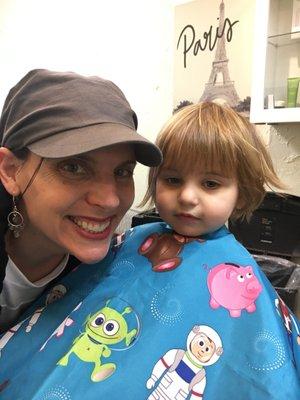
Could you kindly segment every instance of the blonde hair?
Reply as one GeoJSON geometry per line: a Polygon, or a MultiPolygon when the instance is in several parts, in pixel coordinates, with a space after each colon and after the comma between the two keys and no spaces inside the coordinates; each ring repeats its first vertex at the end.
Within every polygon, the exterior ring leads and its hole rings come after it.
{"type": "Polygon", "coordinates": [[[223,173],[230,177],[235,176],[238,182],[240,207],[233,212],[231,219],[249,219],[252,213],[261,204],[266,192],[266,186],[281,189],[285,188],[275,172],[271,158],[265,146],[259,137],[255,127],[244,117],[229,107],[210,102],[202,102],[197,104],[184,107],[174,114],[165,125],[157,137],[156,144],[161,149],[164,159],[163,164],[159,167],[150,168],[148,180],[149,187],[140,206],[153,205],[155,200],[155,192],[156,180],[161,168],[176,164],[177,169],[186,171],[194,169],[198,166],[211,169],[217,166],[223,173]]]}

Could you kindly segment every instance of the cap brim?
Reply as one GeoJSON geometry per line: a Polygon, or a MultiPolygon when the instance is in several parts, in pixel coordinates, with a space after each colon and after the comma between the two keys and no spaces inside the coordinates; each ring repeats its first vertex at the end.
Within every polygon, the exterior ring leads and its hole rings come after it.
{"type": "Polygon", "coordinates": [[[140,135],[132,129],[124,125],[109,123],[102,123],[64,131],[32,143],[27,146],[32,152],[42,157],[49,158],[60,158],[85,153],[94,150],[118,144],[130,144],[134,145],[135,152],[137,161],[147,166],[157,166],[161,164],[162,160],[162,155],[158,147],[140,135]]]}

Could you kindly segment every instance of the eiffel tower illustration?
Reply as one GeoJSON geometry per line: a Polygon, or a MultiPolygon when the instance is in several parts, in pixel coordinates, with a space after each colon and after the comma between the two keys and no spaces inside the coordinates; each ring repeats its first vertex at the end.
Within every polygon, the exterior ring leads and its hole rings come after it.
{"type": "MultiPolygon", "coordinates": [[[[225,44],[225,35],[222,35],[222,37],[218,38],[216,51],[214,60],[212,64],[212,68],[209,79],[208,83],[206,83],[204,91],[199,101],[212,101],[218,99],[223,99],[229,106],[234,107],[238,105],[240,99],[234,86],[234,81],[231,81],[229,76],[228,63],[229,59],[227,58],[225,44]],[[218,82],[219,75],[223,76],[221,82],[218,82]]],[[[224,25],[225,5],[223,0],[222,0],[219,7],[220,11],[219,22],[219,32],[223,32],[222,31],[224,25]]]]}

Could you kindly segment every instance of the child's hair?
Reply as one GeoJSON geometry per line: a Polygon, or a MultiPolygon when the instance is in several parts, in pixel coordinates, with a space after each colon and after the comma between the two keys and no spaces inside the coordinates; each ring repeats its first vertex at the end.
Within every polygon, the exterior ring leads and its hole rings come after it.
{"type": "Polygon", "coordinates": [[[141,206],[148,204],[154,205],[156,180],[161,168],[175,165],[177,169],[185,171],[203,167],[213,170],[217,169],[228,177],[237,176],[241,207],[233,212],[231,219],[249,219],[252,213],[261,204],[266,192],[265,186],[285,189],[284,185],[277,176],[270,157],[254,126],[244,117],[236,112],[232,108],[211,102],[203,102],[187,106],[176,112],[163,128],[157,138],[156,143],[162,152],[164,160],[162,166],[150,168],[148,181],[149,185],[141,206]]]}

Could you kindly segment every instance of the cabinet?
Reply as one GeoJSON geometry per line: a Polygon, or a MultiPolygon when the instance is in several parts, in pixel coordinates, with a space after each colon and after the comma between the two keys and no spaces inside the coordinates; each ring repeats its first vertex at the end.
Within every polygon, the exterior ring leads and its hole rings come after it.
{"type": "Polygon", "coordinates": [[[288,79],[291,78],[299,78],[300,83],[300,0],[256,0],[256,11],[254,31],[253,69],[251,98],[250,121],[256,123],[300,122],[300,85],[297,79],[288,79]],[[297,97],[297,87],[299,87],[297,97]]]}

